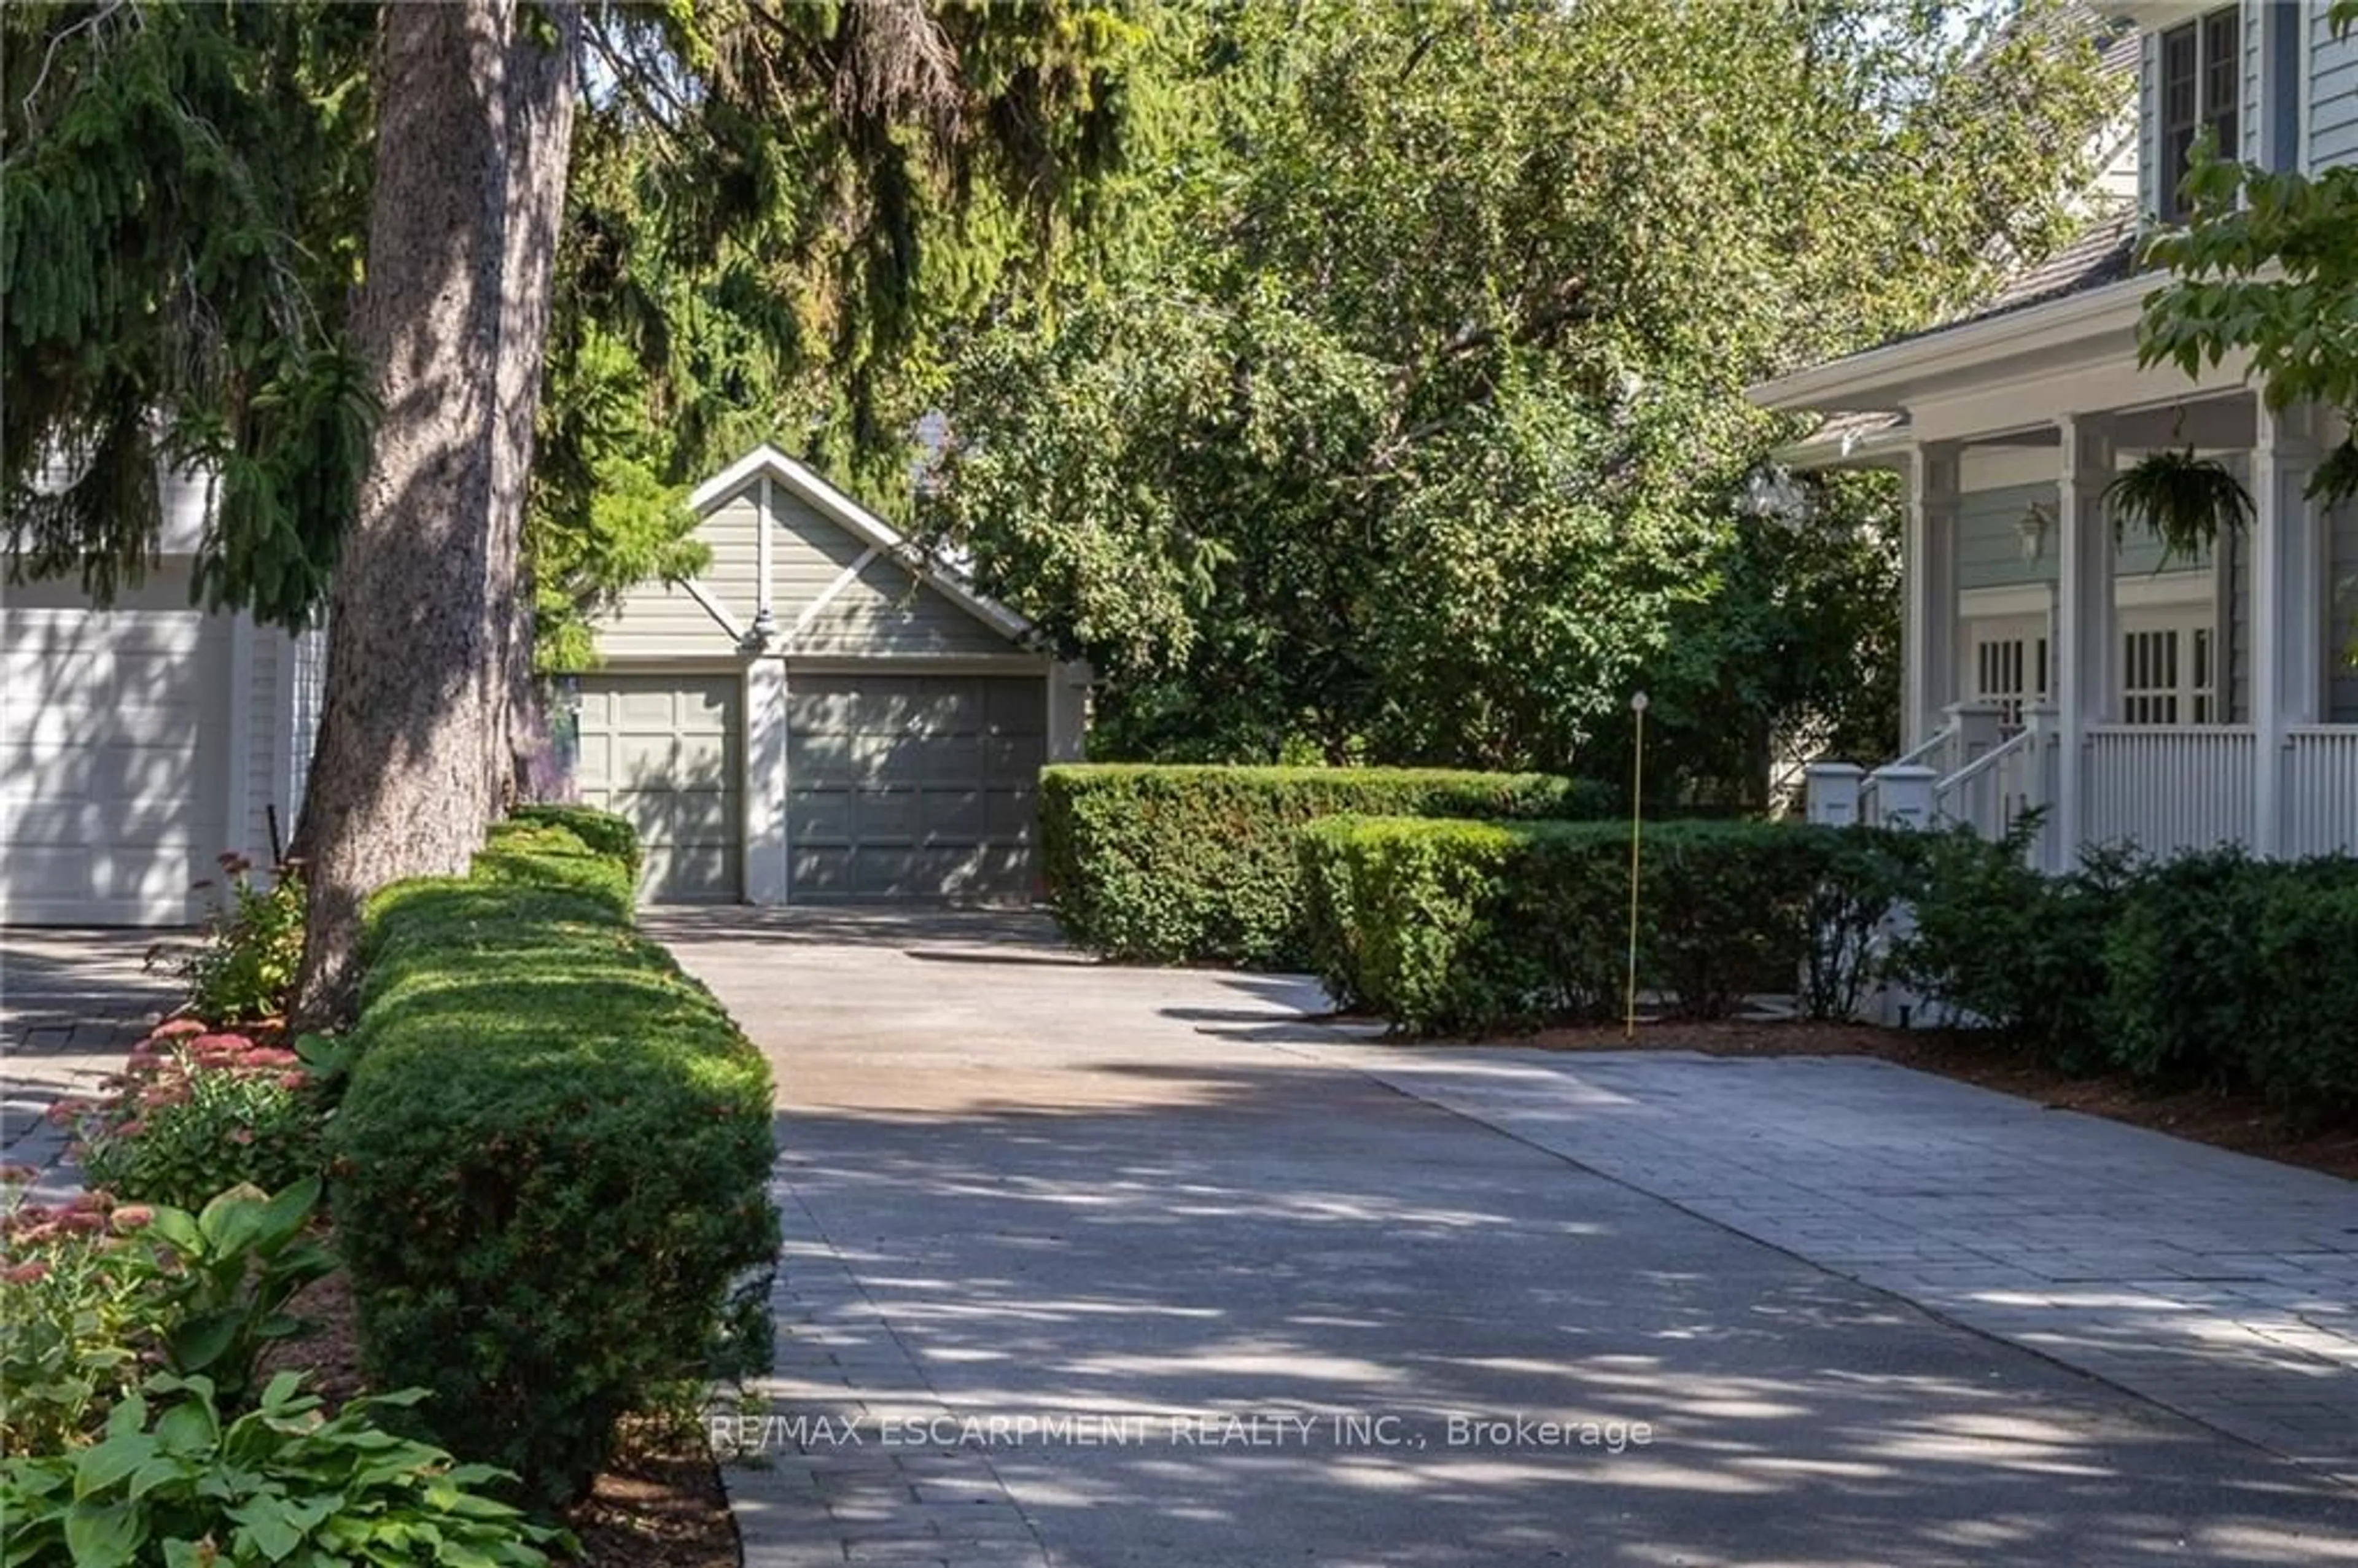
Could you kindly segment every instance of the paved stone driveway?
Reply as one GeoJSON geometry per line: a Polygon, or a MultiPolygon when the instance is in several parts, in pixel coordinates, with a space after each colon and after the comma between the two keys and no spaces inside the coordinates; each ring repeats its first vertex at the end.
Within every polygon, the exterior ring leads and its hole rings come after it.
{"type": "Polygon", "coordinates": [[[1024,923],[711,914],[652,920],[772,1055],[781,1084],[779,1370],[735,1431],[761,1457],[730,1471],[751,1568],[793,1563],[1112,1564],[2071,1564],[2358,1563],[2358,1505],[2330,1424],[2357,1378],[2335,1345],[2358,1199],[2353,1188],[1857,1061],[1774,1063],[1393,1050],[1299,1022],[1307,990],[1283,979],[1089,967],[1024,923]],[[2129,1390],[2143,1382],[2200,1422],[2129,1390]]]}
{"type": "Polygon", "coordinates": [[[180,993],[177,981],[146,971],[145,957],[158,941],[182,940],[171,933],[146,931],[0,928],[0,1162],[28,1165],[42,1173],[34,1195],[51,1198],[79,1187],[79,1175],[66,1161],[63,1133],[45,1121],[44,1113],[61,1098],[92,1090],[180,993]]]}
{"type": "Polygon", "coordinates": [[[1738,1061],[1688,1054],[1565,1057],[1529,1051],[1467,1053],[1377,1047],[1321,1053],[1746,1235],[2113,1382],[2246,1440],[2358,1482],[2358,1186],[1859,1058],[1738,1061]]]}

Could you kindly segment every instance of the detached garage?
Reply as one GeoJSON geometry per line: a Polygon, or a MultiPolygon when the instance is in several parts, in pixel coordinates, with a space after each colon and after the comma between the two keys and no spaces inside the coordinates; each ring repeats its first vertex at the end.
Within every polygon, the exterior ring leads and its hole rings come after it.
{"type": "Polygon", "coordinates": [[[711,563],[697,579],[635,589],[597,631],[602,665],[573,679],[578,726],[577,795],[633,819],[648,845],[644,895],[651,900],[783,903],[899,900],[1021,900],[1036,891],[1034,783],[1043,763],[1078,756],[1087,672],[1040,652],[1027,622],[915,556],[892,529],[792,459],[764,446],[700,488],[692,499],[711,563]]]}

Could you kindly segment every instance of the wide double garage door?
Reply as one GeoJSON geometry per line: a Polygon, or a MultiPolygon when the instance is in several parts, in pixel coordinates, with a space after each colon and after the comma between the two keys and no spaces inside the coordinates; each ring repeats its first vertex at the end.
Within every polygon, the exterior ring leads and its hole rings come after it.
{"type": "Polygon", "coordinates": [[[743,687],[739,675],[601,675],[582,677],[578,788],[584,801],[613,809],[637,823],[648,848],[644,896],[658,901],[731,901],[742,896],[745,823],[784,819],[790,902],[1027,897],[1033,890],[1035,776],[1046,755],[1045,687],[1040,676],[794,672],[789,675],[784,800],[771,780],[749,780],[743,687]]]}

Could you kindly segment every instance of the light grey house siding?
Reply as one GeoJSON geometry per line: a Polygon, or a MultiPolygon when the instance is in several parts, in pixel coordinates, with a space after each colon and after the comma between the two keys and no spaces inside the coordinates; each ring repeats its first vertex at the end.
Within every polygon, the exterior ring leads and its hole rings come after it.
{"type": "Polygon", "coordinates": [[[773,568],[775,613],[783,625],[797,625],[805,612],[867,551],[867,545],[838,524],[821,515],[807,501],[773,482],[770,504],[775,528],[773,568]]]}
{"type": "Polygon", "coordinates": [[[2305,7],[2309,13],[2309,119],[2307,165],[2312,172],[2358,161],[2358,29],[2337,38],[2329,24],[2327,7],[2311,0],[2305,7]]]}
{"type": "Polygon", "coordinates": [[[2160,46],[2158,33],[2147,31],[2141,39],[2138,103],[2138,125],[2139,211],[2147,214],[2158,213],[2163,206],[2160,187],[2160,46]]]}
{"type": "Polygon", "coordinates": [[[918,583],[907,569],[881,557],[871,561],[821,609],[795,639],[795,652],[816,655],[860,653],[896,655],[997,655],[1012,652],[1007,639],[955,605],[936,589],[918,583]]]}
{"type": "Polygon", "coordinates": [[[2018,525],[2030,505],[2043,506],[2050,518],[2057,515],[2059,486],[2049,481],[2001,487],[1963,494],[1959,501],[1957,545],[1957,583],[1963,590],[2053,582],[2058,575],[2058,555],[2052,537],[2037,559],[2024,559],[2018,525]]]}
{"type": "MultiPolygon", "coordinates": [[[[2024,559],[2019,524],[2032,504],[2042,506],[2051,520],[2059,515],[2059,487],[2050,481],[1966,492],[1959,498],[1956,580],[1961,590],[2055,582],[2059,570],[2059,542],[2051,535],[2036,559],[2024,559]]],[[[2164,561],[2162,546],[2147,535],[2132,531],[2116,543],[2115,577],[2125,578],[2168,570],[2185,570],[2208,566],[2208,557],[2164,561]]]]}

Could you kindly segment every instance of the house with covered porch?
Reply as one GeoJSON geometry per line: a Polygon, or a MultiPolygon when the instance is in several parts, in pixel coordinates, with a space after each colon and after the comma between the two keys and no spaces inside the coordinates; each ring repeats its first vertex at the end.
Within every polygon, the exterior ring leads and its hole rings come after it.
{"type": "Polygon", "coordinates": [[[1993,838],[2035,812],[2030,850],[2043,867],[2063,869],[2088,846],[2127,842],[2152,855],[2237,842],[2257,855],[2289,857],[2358,849],[2358,505],[2321,506],[2305,494],[2320,458],[2349,433],[2330,409],[2266,407],[2234,359],[2193,380],[2173,366],[2139,367],[2136,334],[2145,298],[2163,279],[2136,265],[2142,235],[2179,216],[2178,181],[2202,130],[2254,164],[2310,171],[2358,161],[2358,34],[2334,36],[2323,0],[2245,0],[2239,5],[2119,5],[2139,29],[2138,205],[2094,222],[2078,243],[2020,276],[1985,308],[1938,329],[1788,373],[1751,391],[1762,407],[1825,416],[1817,434],[1784,454],[1794,468],[1885,467],[1905,474],[1902,753],[1812,769],[1812,813],[1823,818],[1963,823],[1993,838]],[[2212,547],[2180,556],[2108,512],[2106,488],[2144,454],[2190,448],[2232,470],[2253,502],[2248,526],[2222,530],[2212,547]]]}

